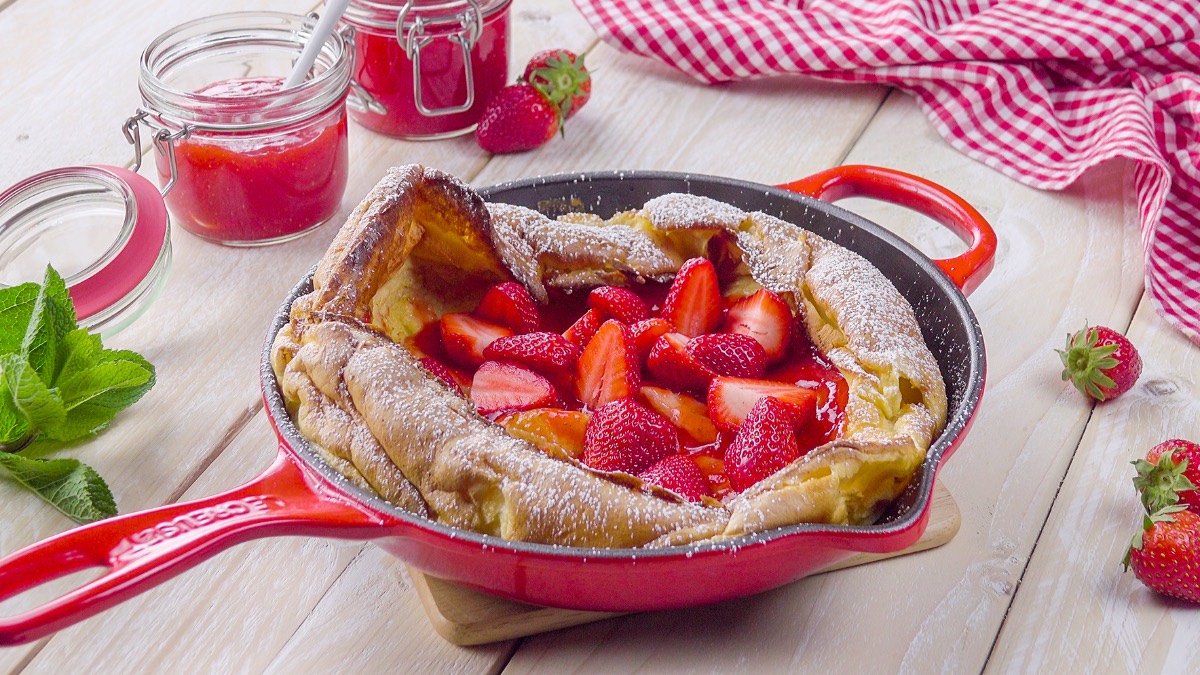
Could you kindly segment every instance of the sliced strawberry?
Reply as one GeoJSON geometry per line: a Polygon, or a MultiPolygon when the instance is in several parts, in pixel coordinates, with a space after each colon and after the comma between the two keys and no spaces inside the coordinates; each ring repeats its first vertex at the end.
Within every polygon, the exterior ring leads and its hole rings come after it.
{"type": "Polygon", "coordinates": [[[750,410],[764,397],[774,398],[792,411],[796,427],[793,431],[799,431],[815,419],[818,393],[813,390],[782,382],[721,376],[713,379],[708,391],[707,399],[709,415],[716,426],[723,431],[733,431],[741,428],[750,410]]]}
{"type": "Polygon", "coordinates": [[[679,333],[692,337],[715,331],[722,319],[723,305],[717,274],[712,263],[704,258],[691,258],[683,264],[675,277],[664,301],[660,316],[671,322],[679,333]]]}
{"type": "Polygon", "coordinates": [[[752,337],[746,335],[729,333],[714,333],[694,337],[686,344],[685,349],[688,355],[718,375],[752,378],[760,378],[766,369],[767,357],[761,345],[752,337]]]}
{"type": "Polygon", "coordinates": [[[604,322],[583,351],[578,361],[576,379],[578,399],[593,411],[612,401],[632,396],[640,387],[640,367],[632,341],[625,326],[613,319],[604,322]]]}
{"type": "Polygon", "coordinates": [[[666,320],[655,317],[639,321],[630,326],[630,333],[638,354],[639,362],[644,363],[648,357],[653,346],[659,337],[670,332],[674,332],[674,327],[666,320]]]}
{"type": "Polygon", "coordinates": [[[516,362],[548,377],[558,383],[573,378],[580,353],[577,347],[560,334],[547,332],[533,332],[498,338],[485,348],[483,352],[484,357],[490,360],[504,360],[516,362]]]}
{"type": "Polygon", "coordinates": [[[548,407],[558,403],[557,393],[552,384],[544,377],[524,367],[509,363],[493,361],[486,361],[476,370],[471,387],[471,398],[481,415],[488,415],[500,412],[548,407]]]}
{"type": "Polygon", "coordinates": [[[793,350],[791,355],[768,373],[767,379],[785,382],[817,392],[816,423],[812,429],[800,432],[800,439],[803,446],[807,437],[815,445],[827,442],[837,436],[844,420],[844,413],[848,397],[848,385],[840,371],[813,351],[797,352],[793,350]]]}
{"type": "Polygon", "coordinates": [[[649,311],[644,301],[632,291],[624,288],[613,286],[602,286],[592,290],[587,298],[589,307],[600,312],[605,319],[614,319],[626,325],[631,325],[648,317],[649,311]]]}
{"type": "Polygon", "coordinates": [[[446,353],[455,363],[471,368],[477,367],[486,360],[483,354],[485,348],[498,338],[512,335],[513,331],[508,328],[469,314],[461,313],[444,314],[440,321],[442,343],[446,353]]]}
{"type": "Polygon", "coordinates": [[[729,309],[722,325],[722,332],[746,335],[755,339],[764,349],[768,362],[776,362],[786,354],[791,338],[794,319],[789,306],[776,294],[764,288],[735,302],[729,309]]]}
{"type": "Polygon", "coordinates": [[[540,323],[539,313],[536,303],[524,286],[515,282],[505,282],[491,286],[473,312],[475,316],[509,328],[516,333],[526,333],[538,330],[540,323]]]}
{"type": "Polygon", "coordinates": [[[573,324],[563,333],[564,337],[582,350],[590,342],[604,321],[603,316],[599,311],[589,309],[573,324]]]}
{"type": "Polygon", "coordinates": [[[704,497],[710,494],[707,480],[694,460],[687,455],[675,453],[663,458],[639,475],[642,480],[670,490],[693,502],[701,502],[704,497]]]}
{"type": "Polygon", "coordinates": [[[622,398],[603,405],[593,413],[585,434],[583,461],[590,467],[604,471],[621,471],[636,475],[668,455],[675,453],[679,446],[677,433],[674,426],[660,415],[637,403],[631,398],[622,398]]]}
{"type": "Polygon", "coordinates": [[[418,360],[418,363],[428,371],[433,377],[446,385],[459,396],[465,396],[462,388],[450,369],[443,363],[431,357],[426,357],[418,360]]]}
{"type": "Polygon", "coordinates": [[[801,456],[794,430],[796,423],[791,409],[773,397],[767,396],[762,398],[751,408],[733,442],[726,448],[724,460],[725,472],[735,490],[743,491],[761,480],[770,476],[801,456]]]}
{"type": "Polygon", "coordinates": [[[710,382],[716,374],[691,356],[686,349],[688,338],[680,333],[666,333],[658,338],[650,352],[646,362],[647,367],[657,382],[675,391],[701,393],[707,391],[710,382]]]}
{"type": "Polygon", "coordinates": [[[496,420],[497,424],[503,426],[512,436],[526,440],[553,457],[570,457],[576,459],[582,459],[587,424],[591,416],[588,412],[553,408],[537,408],[503,415],[496,420]]]}
{"type": "Polygon", "coordinates": [[[678,393],[662,388],[644,384],[640,389],[641,397],[651,409],[665,417],[697,444],[702,445],[714,443],[718,437],[718,431],[708,415],[707,405],[688,394],[678,393]]]}

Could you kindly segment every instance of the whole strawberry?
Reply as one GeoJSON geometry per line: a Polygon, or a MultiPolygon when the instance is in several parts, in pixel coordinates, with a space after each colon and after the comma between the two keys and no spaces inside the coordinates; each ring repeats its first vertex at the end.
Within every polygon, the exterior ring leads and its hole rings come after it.
{"type": "Polygon", "coordinates": [[[546,96],[532,85],[520,82],[503,88],[492,97],[485,106],[475,132],[477,142],[483,149],[495,154],[515,153],[533,149],[547,143],[560,129],[560,110],[546,96]]]}
{"type": "Polygon", "coordinates": [[[603,405],[593,413],[585,431],[583,461],[590,467],[603,471],[622,471],[636,475],[679,449],[677,429],[664,417],[635,402],[632,398],[622,398],[603,405]]]}
{"type": "Polygon", "coordinates": [[[1182,504],[1189,510],[1200,515],[1200,490],[1196,489],[1200,482],[1200,445],[1184,439],[1172,439],[1154,446],[1147,454],[1145,459],[1133,462],[1138,474],[1133,481],[1148,512],[1153,513],[1178,503],[1182,504]]]}
{"type": "Polygon", "coordinates": [[[724,459],[726,474],[735,490],[742,491],[777,472],[802,455],[795,434],[795,420],[792,412],[785,404],[770,396],[763,396],[750,410],[734,440],[726,449],[724,459]]]}
{"type": "Polygon", "coordinates": [[[591,76],[584,64],[586,53],[578,55],[568,49],[552,49],[539,52],[532,57],[520,79],[540,90],[560,109],[564,119],[572,118],[586,103],[590,98],[592,86],[591,76]]]}
{"type": "Polygon", "coordinates": [[[711,493],[707,481],[696,462],[686,455],[675,453],[663,458],[638,475],[643,480],[668,489],[693,502],[700,502],[711,493]]]}
{"type": "Polygon", "coordinates": [[[1100,326],[1090,328],[1086,327],[1070,336],[1065,350],[1057,350],[1063,363],[1062,380],[1071,380],[1076,388],[1090,398],[1099,401],[1109,400],[1126,392],[1134,385],[1142,370],[1142,361],[1135,347],[1125,336],[1106,327],[1100,326]]]}
{"type": "Polygon", "coordinates": [[[1200,602],[1200,520],[1200,516],[1187,510],[1181,505],[1167,507],[1151,515],[1145,516],[1143,530],[1136,535],[1124,561],[1126,569],[1132,569],[1136,578],[1153,590],[1163,594],[1193,602],[1200,602]]]}

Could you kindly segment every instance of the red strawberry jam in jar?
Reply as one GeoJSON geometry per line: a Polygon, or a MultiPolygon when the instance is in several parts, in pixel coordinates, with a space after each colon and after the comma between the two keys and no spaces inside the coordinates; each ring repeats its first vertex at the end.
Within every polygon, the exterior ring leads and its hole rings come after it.
{"type": "Polygon", "coordinates": [[[363,105],[352,105],[351,118],[366,128],[391,136],[413,140],[434,140],[472,132],[488,100],[506,84],[508,74],[509,0],[351,0],[342,23],[354,29],[354,80],[364,95],[363,105]]]}
{"type": "Polygon", "coordinates": [[[175,222],[188,231],[211,241],[237,246],[255,246],[286,241],[305,234],[338,213],[348,176],[347,113],[352,57],[346,37],[336,32],[326,40],[304,82],[286,90],[282,86],[315,26],[315,18],[274,12],[242,12],[209,17],[180,25],[155,39],[142,54],[139,86],[144,106],[125,123],[128,136],[137,144],[141,124],[152,129],[157,172],[175,222]]]}

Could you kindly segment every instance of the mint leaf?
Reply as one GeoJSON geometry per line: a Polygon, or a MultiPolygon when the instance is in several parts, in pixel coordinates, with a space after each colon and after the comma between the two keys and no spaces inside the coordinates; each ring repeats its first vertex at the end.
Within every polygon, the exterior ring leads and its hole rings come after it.
{"type": "Polygon", "coordinates": [[[35,300],[21,348],[32,368],[46,385],[53,386],[58,376],[64,354],[60,347],[62,340],[77,326],[74,307],[62,278],[53,268],[48,266],[45,273],[43,284],[35,300]]]}
{"type": "Polygon", "coordinates": [[[96,471],[75,459],[30,459],[17,454],[0,452],[0,465],[17,481],[27,487],[75,521],[82,523],[88,523],[115,515],[117,511],[112,493],[96,471]]]}
{"type": "Polygon", "coordinates": [[[74,306],[63,278],[48,265],[42,285],[31,283],[0,289],[0,467],[68,515],[83,523],[115,514],[115,505],[107,485],[94,470],[74,460],[39,457],[103,429],[119,411],[139,400],[155,383],[155,368],[136,352],[104,349],[99,337],[78,326],[74,306]]]}
{"type": "Polygon", "coordinates": [[[101,362],[88,369],[64,378],[58,389],[67,415],[60,426],[53,429],[43,428],[46,434],[57,440],[73,440],[98,430],[112,420],[117,413],[139,400],[155,383],[155,372],[153,367],[140,356],[131,352],[104,351],[101,357],[101,362]]]}
{"type": "Polygon", "coordinates": [[[11,287],[0,288],[0,354],[20,352],[36,299],[41,291],[36,283],[26,283],[11,287]]]}
{"type": "Polygon", "coordinates": [[[61,426],[66,416],[66,411],[59,393],[45,384],[27,361],[18,354],[0,355],[0,374],[11,397],[16,406],[27,418],[30,426],[44,431],[61,426]]]}
{"type": "Polygon", "coordinates": [[[30,426],[28,417],[17,405],[16,401],[7,384],[3,373],[5,368],[4,361],[4,356],[0,356],[0,447],[11,446],[16,444],[30,434],[30,426]]]}
{"type": "Polygon", "coordinates": [[[100,336],[90,333],[85,328],[78,328],[66,334],[61,344],[64,354],[61,373],[66,376],[92,367],[98,363],[103,349],[100,336]]]}

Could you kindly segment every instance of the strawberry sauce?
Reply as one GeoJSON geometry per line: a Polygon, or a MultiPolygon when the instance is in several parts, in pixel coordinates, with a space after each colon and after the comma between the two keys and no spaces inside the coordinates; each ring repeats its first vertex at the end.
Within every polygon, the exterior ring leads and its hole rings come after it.
{"type": "MultiPolygon", "coordinates": [[[[233,244],[282,240],[308,230],[336,214],[348,177],[347,119],[344,106],[339,102],[324,112],[290,126],[251,131],[197,131],[175,143],[176,182],[165,198],[180,226],[206,239],[233,244]]],[[[223,112],[248,119],[262,114],[282,85],[281,77],[260,77],[225,80],[211,84],[196,94],[229,100],[223,112]]],[[[157,166],[163,185],[171,176],[170,161],[158,152],[157,166]]]]}
{"type": "MultiPolygon", "coordinates": [[[[838,369],[813,348],[797,321],[784,356],[757,379],[792,385],[816,392],[815,414],[800,423],[795,435],[801,456],[835,438],[842,432],[848,391],[846,381],[838,369]]],[[[677,423],[681,452],[694,460],[708,484],[711,496],[720,499],[734,492],[724,468],[724,456],[737,433],[730,431],[713,431],[712,422],[708,420],[703,392],[673,390],[669,383],[657,380],[643,357],[640,369],[640,388],[634,396],[639,403],[664,412],[663,402],[649,399],[653,392],[645,387],[657,388],[660,396],[694,399],[689,405],[678,406],[677,423]],[[684,429],[695,428],[697,418],[708,431],[697,438],[684,429]]],[[[541,331],[562,333],[570,328],[589,310],[588,293],[552,291],[550,303],[538,307],[541,331]]],[[[407,341],[409,348],[420,356],[428,356],[446,364],[454,373],[456,381],[467,384],[468,398],[473,369],[454,362],[443,345],[439,321],[432,321],[407,341]]],[[[652,316],[659,317],[668,289],[668,284],[651,283],[630,288],[644,301],[652,316]]],[[[557,409],[593,412],[578,399],[575,380],[558,378],[555,383],[559,398],[557,409]]],[[[722,312],[726,312],[737,298],[721,298],[722,312]]],[[[493,421],[502,418],[509,411],[503,411],[487,416],[493,421]]]]}

